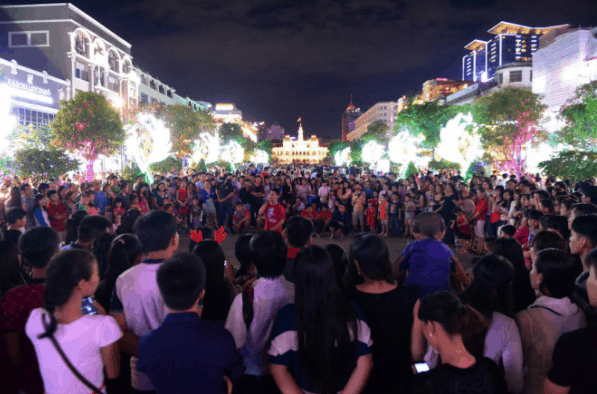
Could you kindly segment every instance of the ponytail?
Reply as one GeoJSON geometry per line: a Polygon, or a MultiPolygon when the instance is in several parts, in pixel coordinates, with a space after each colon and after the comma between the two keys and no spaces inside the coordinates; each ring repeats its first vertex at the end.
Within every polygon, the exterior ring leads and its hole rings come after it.
{"type": "Polygon", "coordinates": [[[65,305],[71,297],[73,291],[81,280],[90,280],[92,275],[95,258],[90,252],[78,249],[70,249],[59,253],[51,259],[46,276],[44,294],[44,309],[49,313],[49,323],[44,313],[42,316],[42,323],[46,331],[38,336],[39,339],[50,337],[55,333],[57,326],[57,322],[54,316],[55,308],[65,305]]]}

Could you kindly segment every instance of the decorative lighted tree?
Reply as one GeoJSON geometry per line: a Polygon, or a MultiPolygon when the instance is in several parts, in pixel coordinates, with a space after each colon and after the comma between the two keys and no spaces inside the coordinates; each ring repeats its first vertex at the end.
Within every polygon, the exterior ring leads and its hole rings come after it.
{"type": "Polygon", "coordinates": [[[423,151],[421,147],[425,140],[425,137],[421,134],[414,136],[407,130],[403,130],[391,139],[388,145],[389,158],[391,162],[396,163],[400,165],[400,173],[401,177],[405,176],[409,163],[414,163],[415,166],[420,167],[426,167],[430,159],[429,157],[422,155],[423,151]]]}
{"type": "Polygon", "coordinates": [[[473,127],[473,118],[471,113],[465,114],[460,113],[447,122],[446,126],[441,129],[440,134],[440,141],[435,150],[436,155],[450,162],[456,163],[460,164],[460,168],[463,170],[467,169],[472,162],[483,156],[484,152],[481,141],[481,137],[473,131],[468,131],[473,127]]]}
{"type": "Polygon", "coordinates": [[[138,114],[136,123],[127,128],[127,138],[126,143],[127,153],[133,157],[141,172],[145,175],[148,182],[153,183],[154,179],[149,167],[153,163],[160,163],[171,155],[172,145],[170,138],[170,130],[165,126],[163,121],[158,119],[153,114],[138,114]]]}
{"type": "Polygon", "coordinates": [[[165,120],[166,126],[170,129],[172,144],[172,149],[175,155],[179,158],[187,157],[193,155],[193,141],[197,140],[202,133],[214,130],[215,124],[211,115],[204,111],[195,111],[183,105],[173,105],[167,107],[165,120]]]}
{"type": "Polygon", "coordinates": [[[564,126],[561,131],[555,134],[556,141],[582,150],[588,150],[593,151],[597,150],[596,146],[597,138],[597,81],[593,81],[577,88],[574,97],[567,101],[560,111],[560,118],[563,122],[564,126]]]}
{"type": "Polygon", "coordinates": [[[518,177],[526,171],[527,146],[536,146],[540,143],[545,141],[547,137],[546,131],[541,128],[540,123],[544,112],[547,107],[541,102],[540,96],[527,89],[504,88],[500,91],[478,99],[473,107],[472,114],[485,151],[493,157],[496,167],[501,171],[514,174],[518,177]]]}
{"type": "Polygon", "coordinates": [[[11,135],[17,124],[16,117],[12,116],[10,112],[12,100],[8,85],[2,84],[0,87],[0,155],[7,151],[9,144],[8,139],[11,135]]]}
{"type": "Polygon", "coordinates": [[[269,157],[268,153],[264,150],[260,149],[255,149],[251,156],[250,157],[250,162],[257,164],[268,164],[269,162],[269,157]]]}
{"type": "Polygon", "coordinates": [[[220,159],[230,164],[233,168],[237,165],[243,161],[244,155],[244,150],[242,146],[236,141],[231,141],[225,145],[221,147],[220,152],[220,159]]]}
{"type": "Polygon", "coordinates": [[[125,132],[120,115],[107,100],[105,96],[96,93],[79,91],[72,100],[63,102],[52,125],[53,139],[52,143],[56,146],[79,155],[87,162],[87,171],[86,178],[91,181],[94,176],[93,164],[100,154],[108,156],[117,152],[118,148],[122,146],[125,140],[125,132]]]}
{"type": "Polygon", "coordinates": [[[362,161],[369,164],[373,166],[380,160],[385,153],[385,146],[382,145],[372,140],[364,145],[361,153],[362,161]]]}
{"type": "Polygon", "coordinates": [[[334,161],[336,165],[336,166],[340,167],[345,166],[349,166],[351,162],[351,148],[347,147],[341,150],[337,150],[335,154],[334,155],[334,161]]]}
{"type": "Polygon", "coordinates": [[[194,141],[193,146],[194,146],[193,150],[192,159],[198,164],[202,159],[207,164],[211,164],[216,162],[219,158],[220,152],[220,145],[219,138],[218,134],[212,134],[207,132],[200,134],[198,139],[194,141]]]}

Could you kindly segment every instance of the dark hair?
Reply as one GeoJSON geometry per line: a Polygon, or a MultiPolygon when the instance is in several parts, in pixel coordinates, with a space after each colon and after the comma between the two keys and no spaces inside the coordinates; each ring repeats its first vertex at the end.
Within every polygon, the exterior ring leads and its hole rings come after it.
{"type": "Polygon", "coordinates": [[[6,294],[7,291],[19,285],[24,284],[23,278],[21,274],[19,263],[19,255],[17,246],[13,242],[5,240],[0,240],[0,297],[6,294]]]}
{"type": "Polygon", "coordinates": [[[300,248],[305,247],[311,237],[314,230],[313,223],[308,219],[304,217],[300,216],[292,216],[288,221],[285,228],[287,240],[289,245],[293,247],[300,248]]]}
{"type": "Polygon", "coordinates": [[[67,245],[71,243],[76,241],[78,236],[78,229],[81,222],[85,217],[89,215],[87,211],[79,210],[71,214],[67,220],[65,225],[66,229],[65,244],[67,245]]]}
{"type": "Polygon", "coordinates": [[[571,226],[571,230],[578,234],[589,241],[591,250],[597,246],[597,215],[593,214],[588,215],[579,216],[574,219],[571,226]]]}
{"type": "Polygon", "coordinates": [[[26,211],[19,207],[12,207],[7,210],[5,215],[5,219],[8,224],[11,225],[15,224],[17,220],[19,220],[23,219],[27,215],[26,211]]]}
{"type": "Polygon", "coordinates": [[[476,359],[483,357],[485,335],[487,331],[487,327],[481,314],[472,307],[468,305],[463,305],[456,295],[447,291],[440,291],[425,296],[420,301],[420,305],[418,313],[418,318],[425,323],[431,321],[439,323],[450,336],[461,335],[466,350],[472,354],[476,359]]]}
{"type": "Polygon", "coordinates": [[[57,326],[57,322],[53,314],[56,308],[65,304],[70,298],[74,290],[81,280],[90,281],[93,271],[94,257],[90,252],[80,249],[70,249],[59,253],[52,258],[45,278],[44,295],[44,308],[49,312],[50,320],[48,323],[44,315],[43,322],[45,332],[37,337],[42,339],[53,335],[57,326]]]}
{"type": "Polygon", "coordinates": [[[78,241],[87,243],[95,241],[98,236],[106,232],[111,228],[111,224],[109,220],[102,216],[96,215],[88,215],[82,219],[78,229],[78,241]]]}
{"type": "MultiPolygon", "coordinates": [[[[215,235],[214,230],[213,230],[206,226],[203,226],[196,230],[202,234],[202,240],[213,240],[215,239],[215,235]]],[[[189,252],[193,252],[194,249],[197,244],[193,239],[189,239],[189,252]]]]}
{"type": "Polygon", "coordinates": [[[156,210],[147,213],[139,217],[134,224],[134,231],[145,248],[146,252],[150,252],[166,250],[169,246],[172,239],[177,233],[177,223],[175,217],[166,211],[156,210]]]}
{"type": "Polygon", "coordinates": [[[201,260],[196,254],[190,253],[180,253],[171,257],[161,264],[157,272],[157,281],[160,293],[167,307],[172,310],[181,311],[187,310],[194,306],[198,299],[201,293],[206,288],[206,270],[201,260]]]}
{"type": "Polygon", "coordinates": [[[321,247],[312,245],[301,250],[296,256],[295,285],[295,325],[297,333],[298,349],[298,360],[308,380],[313,386],[316,393],[324,393],[335,392],[337,373],[346,370],[358,352],[358,327],[356,310],[343,296],[337,284],[333,263],[328,253],[321,247]],[[337,357],[338,353],[342,356],[337,357]]]}
{"type": "Polygon", "coordinates": [[[571,296],[574,291],[576,278],[582,271],[573,255],[565,251],[554,249],[545,249],[538,253],[535,261],[535,265],[537,272],[543,275],[543,279],[541,283],[541,289],[546,288],[549,292],[550,296],[556,298],[562,298],[571,296]]]}
{"type": "Polygon", "coordinates": [[[535,293],[530,282],[529,272],[525,265],[522,247],[516,239],[510,238],[498,238],[495,242],[492,248],[492,253],[505,258],[513,265],[515,273],[513,284],[513,293],[517,295],[514,301],[515,305],[515,312],[525,309],[535,300],[535,293]]]}
{"type": "Polygon", "coordinates": [[[103,280],[106,272],[109,260],[109,254],[112,242],[116,236],[115,234],[106,232],[101,234],[97,237],[93,243],[92,250],[98,264],[98,269],[100,280],[103,280]]]}
{"type": "Polygon", "coordinates": [[[437,235],[441,233],[446,229],[444,220],[438,213],[434,212],[422,212],[417,215],[414,220],[413,227],[413,232],[424,235],[431,239],[435,238],[437,235]]]}
{"type": "Polygon", "coordinates": [[[562,238],[566,241],[570,239],[570,230],[568,226],[568,218],[564,216],[554,215],[547,215],[545,221],[541,224],[543,224],[544,229],[551,229],[557,231],[562,238]]]}
{"type": "MultiPolygon", "coordinates": [[[[336,281],[341,290],[344,292],[352,288],[352,281],[350,277],[349,267],[349,262],[347,254],[344,248],[337,244],[327,244],[322,247],[329,254],[333,264],[336,277],[336,281]]],[[[356,266],[353,272],[356,273],[356,266]]]]}
{"type": "Polygon", "coordinates": [[[205,279],[206,277],[204,305],[202,318],[206,320],[225,320],[231,303],[231,296],[230,289],[224,277],[225,267],[225,256],[224,252],[218,243],[212,240],[207,240],[198,243],[193,251],[201,260],[205,268],[205,279]]]}
{"type": "Polygon", "coordinates": [[[544,206],[542,207],[545,207],[549,213],[553,213],[554,211],[554,204],[552,200],[548,198],[544,198],[540,200],[540,204],[544,206]]]}
{"type": "Polygon", "coordinates": [[[19,251],[23,259],[23,263],[33,268],[43,268],[47,266],[50,260],[59,249],[60,241],[59,235],[52,227],[38,226],[30,229],[24,232],[19,239],[19,251]]]}
{"type": "Polygon", "coordinates": [[[583,216],[593,214],[597,214],[597,206],[593,204],[581,203],[576,203],[571,206],[571,210],[577,211],[576,212],[576,216],[583,216]]]}
{"type": "Polygon", "coordinates": [[[594,267],[592,268],[597,271],[597,249],[595,249],[590,252],[589,253],[586,258],[586,266],[590,268],[590,267],[594,267]]]}
{"type": "Polygon", "coordinates": [[[530,209],[528,212],[528,216],[527,216],[529,220],[541,220],[542,216],[543,216],[542,212],[536,209],[530,209]]]}
{"type": "Polygon", "coordinates": [[[34,213],[37,209],[41,209],[42,211],[46,210],[46,207],[39,203],[46,197],[46,196],[42,194],[37,194],[34,199],[33,207],[31,211],[30,212],[31,217],[34,217],[34,213]]]}
{"type": "Polygon", "coordinates": [[[582,194],[590,199],[591,204],[597,204],[597,186],[591,186],[586,186],[580,190],[582,194]]]}
{"type": "Polygon", "coordinates": [[[251,258],[257,269],[260,277],[274,279],[281,275],[284,271],[286,264],[288,248],[281,234],[272,230],[267,230],[254,234],[250,243],[251,254],[251,258]]]}
{"type": "Polygon", "coordinates": [[[551,248],[566,251],[567,244],[565,240],[558,234],[552,231],[540,231],[533,237],[530,246],[535,249],[535,251],[539,252],[545,249],[551,248]]]}
{"type": "Polygon", "coordinates": [[[389,257],[389,252],[386,243],[377,235],[365,233],[357,236],[351,244],[349,255],[351,264],[358,263],[362,275],[370,279],[379,281],[384,280],[389,283],[393,283],[391,265],[389,257]]]}
{"type": "Polygon", "coordinates": [[[235,243],[235,258],[240,262],[240,267],[236,275],[239,276],[248,275],[248,270],[252,263],[250,252],[250,242],[253,235],[245,234],[238,237],[235,243]]]}
{"type": "Polygon", "coordinates": [[[40,193],[44,193],[42,192],[50,188],[50,185],[47,183],[43,182],[39,184],[38,189],[40,193]]]}
{"type": "Polygon", "coordinates": [[[500,231],[507,235],[511,237],[514,236],[514,235],[516,231],[516,227],[512,225],[505,225],[501,227],[500,231]]]}
{"type": "Polygon", "coordinates": [[[477,262],[473,270],[474,277],[470,286],[462,293],[460,297],[463,303],[470,305],[478,311],[490,321],[494,312],[498,312],[510,317],[514,317],[514,311],[512,287],[515,273],[514,268],[510,262],[501,256],[494,255],[490,255],[482,258],[477,262]]]}
{"type": "Polygon", "coordinates": [[[120,225],[117,227],[116,232],[118,234],[134,234],[134,225],[137,220],[143,214],[137,209],[128,209],[122,216],[120,225]]]}

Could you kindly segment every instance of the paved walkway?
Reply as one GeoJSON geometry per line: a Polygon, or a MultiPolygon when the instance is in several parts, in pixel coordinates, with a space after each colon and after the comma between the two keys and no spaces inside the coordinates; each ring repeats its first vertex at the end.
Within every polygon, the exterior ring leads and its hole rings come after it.
{"type": "MultiPolygon", "coordinates": [[[[401,238],[384,237],[388,246],[390,254],[390,261],[393,263],[402,252],[407,245],[406,240],[401,238]]],[[[234,256],[234,245],[238,236],[239,235],[233,234],[227,236],[222,245],[228,261],[232,263],[236,267],[238,267],[238,263],[234,256]]],[[[313,238],[313,243],[322,246],[328,243],[333,243],[338,244],[343,247],[348,252],[354,235],[352,234],[342,239],[338,239],[330,240],[329,237],[313,238]]],[[[459,254],[455,254],[462,264],[467,273],[472,272],[473,265],[472,262],[475,256],[468,254],[459,254]]],[[[188,251],[190,237],[181,235],[179,251],[188,251]]]]}

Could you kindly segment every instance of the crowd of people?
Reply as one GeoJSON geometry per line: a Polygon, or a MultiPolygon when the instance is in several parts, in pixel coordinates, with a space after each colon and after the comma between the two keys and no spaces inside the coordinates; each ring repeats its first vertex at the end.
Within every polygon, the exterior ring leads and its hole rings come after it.
{"type": "Polygon", "coordinates": [[[132,182],[110,173],[91,183],[80,178],[37,181],[6,180],[0,205],[3,239],[0,243],[0,392],[12,394],[73,393],[367,393],[550,394],[597,393],[597,180],[574,183],[536,176],[478,175],[467,181],[453,174],[428,172],[400,179],[394,174],[375,175],[365,169],[285,166],[258,169],[251,165],[232,173],[214,171],[158,176],[151,186],[140,177],[132,182]],[[388,237],[407,239],[396,262],[390,259],[388,237]],[[221,244],[227,236],[234,240],[235,263],[228,260],[221,244]],[[473,255],[472,272],[466,272],[458,256],[473,255]],[[351,236],[348,251],[332,239],[351,236]],[[189,250],[180,250],[180,236],[190,236],[189,250]],[[325,236],[331,240],[313,243],[314,238],[325,236]]]}

